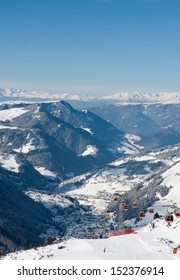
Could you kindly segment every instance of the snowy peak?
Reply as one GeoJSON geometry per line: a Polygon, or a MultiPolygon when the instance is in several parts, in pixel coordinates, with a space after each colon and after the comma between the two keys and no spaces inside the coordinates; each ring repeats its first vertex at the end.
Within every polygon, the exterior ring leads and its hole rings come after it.
{"type": "Polygon", "coordinates": [[[46,92],[31,91],[19,89],[9,88],[0,88],[0,98],[2,101],[11,100],[55,100],[68,100],[85,101],[89,101],[94,99],[94,97],[85,95],[83,96],[76,95],[72,95],[67,93],[59,94],[61,93],[55,93],[53,94],[46,92]]]}
{"type": "Polygon", "coordinates": [[[136,92],[119,92],[115,94],[101,97],[97,97],[86,95],[80,96],[76,94],[60,93],[53,93],[33,91],[24,90],[20,89],[8,88],[0,88],[0,97],[1,101],[5,101],[10,100],[8,101],[21,100],[25,101],[32,100],[36,101],[39,100],[66,100],[74,102],[81,102],[90,103],[90,104],[95,102],[100,103],[123,103],[127,104],[148,103],[180,103],[180,92],[162,92],[158,93],[136,92]]]}
{"type": "Polygon", "coordinates": [[[131,93],[127,92],[121,92],[113,95],[101,97],[100,99],[103,100],[115,101],[121,103],[179,103],[180,101],[180,93],[178,92],[165,92],[153,94],[151,93],[147,93],[135,92],[131,93]]]}

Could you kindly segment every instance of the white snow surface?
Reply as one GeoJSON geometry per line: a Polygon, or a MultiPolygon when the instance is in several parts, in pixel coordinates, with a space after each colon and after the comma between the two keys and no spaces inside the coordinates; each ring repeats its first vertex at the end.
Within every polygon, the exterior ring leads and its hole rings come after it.
{"type": "Polygon", "coordinates": [[[170,191],[167,196],[164,197],[164,199],[166,199],[169,201],[171,201],[179,203],[179,208],[180,206],[180,162],[178,162],[176,163],[162,175],[164,179],[162,183],[164,185],[170,188],[170,191]]]}
{"type": "Polygon", "coordinates": [[[80,128],[90,133],[90,134],[94,134],[93,133],[90,128],[86,128],[82,127],[80,128]]]}
{"type": "Polygon", "coordinates": [[[138,142],[142,139],[139,136],[131,134],[125,134],[125,138],[128,139],[124,142],[122,142],[122,146],[120,147],[118,147],[118,152],[122,152],[127,155],[132,155],[137,154],[140,150],[144,148],[144,147],[138,144],[138,142]]]}
{"type": "Polygon", "coordinates": [[[16,149],[12,149],[16,152],[23,153],[25,154],[28,153],[33,150],[36,150],[36,148],[33,144],[33,139],[32,139],[27,143],[22,146],[22,147],[16,149]]]}
{"type": "Polygon", "coordinates": [[[44,259],[59,260],[94,260],[98,259],[105,260],[180,260],[180,249],[178,249],[177,254],[173,254],[173,249],[178,247],[180,244],[180,220],[176,219],[171,226],[168,226],[164,219],[154,220],[154,229],[151,224],[150,224],[137,230],[134,234],[123,235],[104,239],[71,239],[58,244],[55,244],[44,247],[8,254],[3,260],[40,260],[44,259]]]}
{"type": "Polygon", "coordinates": [[[6,154],[2,153],[4,154],[0,154],[0,165],[4,168],[10,171],[12,171],[16,173],[20,172],[19,171],[20,164],[18,161],[17,163],[16,156],[12,154],[6,154]]]}
{"type": "Polygon", "coordinates": [[[118,152],[122,152],[127,155],[132,155],[137,153],[138,151],[137,147],[130,145],[132,144],[126,143],[122,143],[122,147],[118,148],[118,152]]]}
{"type": "Polygon", "coordinates": [[[41,175],[48,177],[52,177],[53,178],[57,177],[57,174],[49,170],[44,167],[36,166],[33,167],[36,169],[40,174],[41,172],[41,175]]]}
{"type": "Polygon", "coordinates": [[[98,151],[98,150],[95,146],[89,145],[87,145],[86,150],[80,155],[83,156],[88,156],[89,155],[96,156],[96,155],[98,151]]]}
{"type": "Polygon", "coordinates": [[[23,108],[10,108],[12,109],[4,110],[0,110],[0,121],[7,121],[5,120],[13,121],[11,120],[27,112],[29,110],[27,110],[23,108]]]}
{"type": "Polygon", "coordinates": [[[19,130],[19,128],[17,127],[8,126],[0,125],[0,129],[6,129],[19,130]]]}
{"type": "Polygon", "coordinates": [[[137,142],[141,140],[141,137],[133,134],[125,134],[125,136],[131,144],[135,146],[136,148],[140,149],[140,150],[144,148],[144,146],[138,145],[138,143],[137,142]]]}
{"type": "Polygon", "coordinates": [[[72,202],[61,195],[48,194],[42,193],[35,191],[30,191],[26,192],[26,196],[27,195],[36,201],[41,202],[48,208],[54,211],[55,211],[55,206],[58,206],[64,208],[68,208],[71,204],[72,206],[72,202]]]}

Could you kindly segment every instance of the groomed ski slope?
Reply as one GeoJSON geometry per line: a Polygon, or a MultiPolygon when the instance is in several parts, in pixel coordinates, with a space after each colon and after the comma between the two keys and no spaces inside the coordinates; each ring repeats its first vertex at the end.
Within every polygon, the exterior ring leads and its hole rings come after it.
{"type": "Polygon", "coordinates": [[[58,244],[55,244],[44,247],[19,252],[7,255],[4,259],[31,260],[51,259],[56,260],[90,260],[101,259],[109,260],[107,259],[136,260],[175,260],[180,259],[180,249],[178,249],[177,254],[173,254],[173,248],[178,246],[180,243],[180,219],[176,219],[169,227],[164,219],[154,220],[154,229],[151,224],[137,230],[136,234],[123,235],[104,239],[71,239],[58,244]]]}

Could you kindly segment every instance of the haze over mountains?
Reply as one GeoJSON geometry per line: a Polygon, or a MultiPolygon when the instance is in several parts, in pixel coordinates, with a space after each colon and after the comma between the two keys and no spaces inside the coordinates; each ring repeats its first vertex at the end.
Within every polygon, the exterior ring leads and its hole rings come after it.
{"type": "MultiPolygon", "coordinates": [[[[172,211],[180,206],[179,184],[180,136],[180,93],[165,94],[120,93],[110,97],[99,98],[62,95],[52,95],[13,89],[0,89],[0,178],[1,182],[0,193],[1,206],[0,211],[0,251],[7,252],[26,247],[31,247],[37,244],[42,244],[49,235],[56,239],[85,238],[91,238],[92,234],[102,238],[107,237],[108,231],[130,225],[134,227],[141,228],[144,222],[147,226],[152,220],[152,215],[148,215],[148,208],[152,207],[157,211],[164,215],[169,204],[172,211]],[[124,195],[129,208],[127,212],[122,212],[121,203],[124,195]],[[138,217],[139,208],[146,213],[146,217],[142,222],[138,217]],[[138,201],[140,207],[134,211],[131,207],[133,201],[138,201]],[[110,212],[109,218],[104,216],[106,211],[110,212]],[[113,200],[117,194],[117,202],[113,200]]],[[[157,225],[164,227],[164,220],[157,225]]],[[[174,225],[179,228],[178,219],[174,225]]]]}

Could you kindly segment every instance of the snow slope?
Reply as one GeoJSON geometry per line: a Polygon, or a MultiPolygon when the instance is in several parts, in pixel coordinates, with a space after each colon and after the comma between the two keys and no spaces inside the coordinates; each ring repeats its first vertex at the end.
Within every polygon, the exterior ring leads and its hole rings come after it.
{"type": "Polygon", "coordinates": [[[51,171],[46,169],[46,168],[38,166],[34,166],[34,167],[41,175],[52,178],[56,178],[57,176],[57,174],[51,171]]]}
{"type": "Polygon", "coordinates": [[[80,155],[82,156],[86,156],[91,155],[96,156],[96,155],[98,151],[98,150],[95,146],[89,145],[87,145],[86,150],[80,155]]]}
{"type": "Polygon", "coordinates": [[[177,254],[173,254],[173,249],[180,246],[180,220],[176,220],[170,228],[163,219],[158,219],[154,221],[156,227],[152,228],[151,224],[136,231],[137,234],[124,235],[105,239],[86,239],[82,240],[78,239],[71,239],[58,244],[51,245],[35,249],[13,253],[8,255],[3,259],[8,260],[13,259],[22,260],[36,260],[47,259],[66,260],[70,259],[79,260],[98,259],[113,260],[117,259],[122,260],[180,260],[180,249],[178,249],[177,254]]]}
{"type": "Polygon", "coordinates": [[[0,110],[0,121],[5,121],[7,120],[12,121],[12,119],[13,119],[27,112],[28,111],[23,108],[10,108],[12,109],[4,110],[0,110]]]}
{"type": "Polygon", "coordinates": [[[2,153],[0,155],[0,165],[4,168],[6,169],[14,172],[17,173],[19,172],[19,169],[21,165],[20,162],[18,162],[15,155],[2,153]]]}

